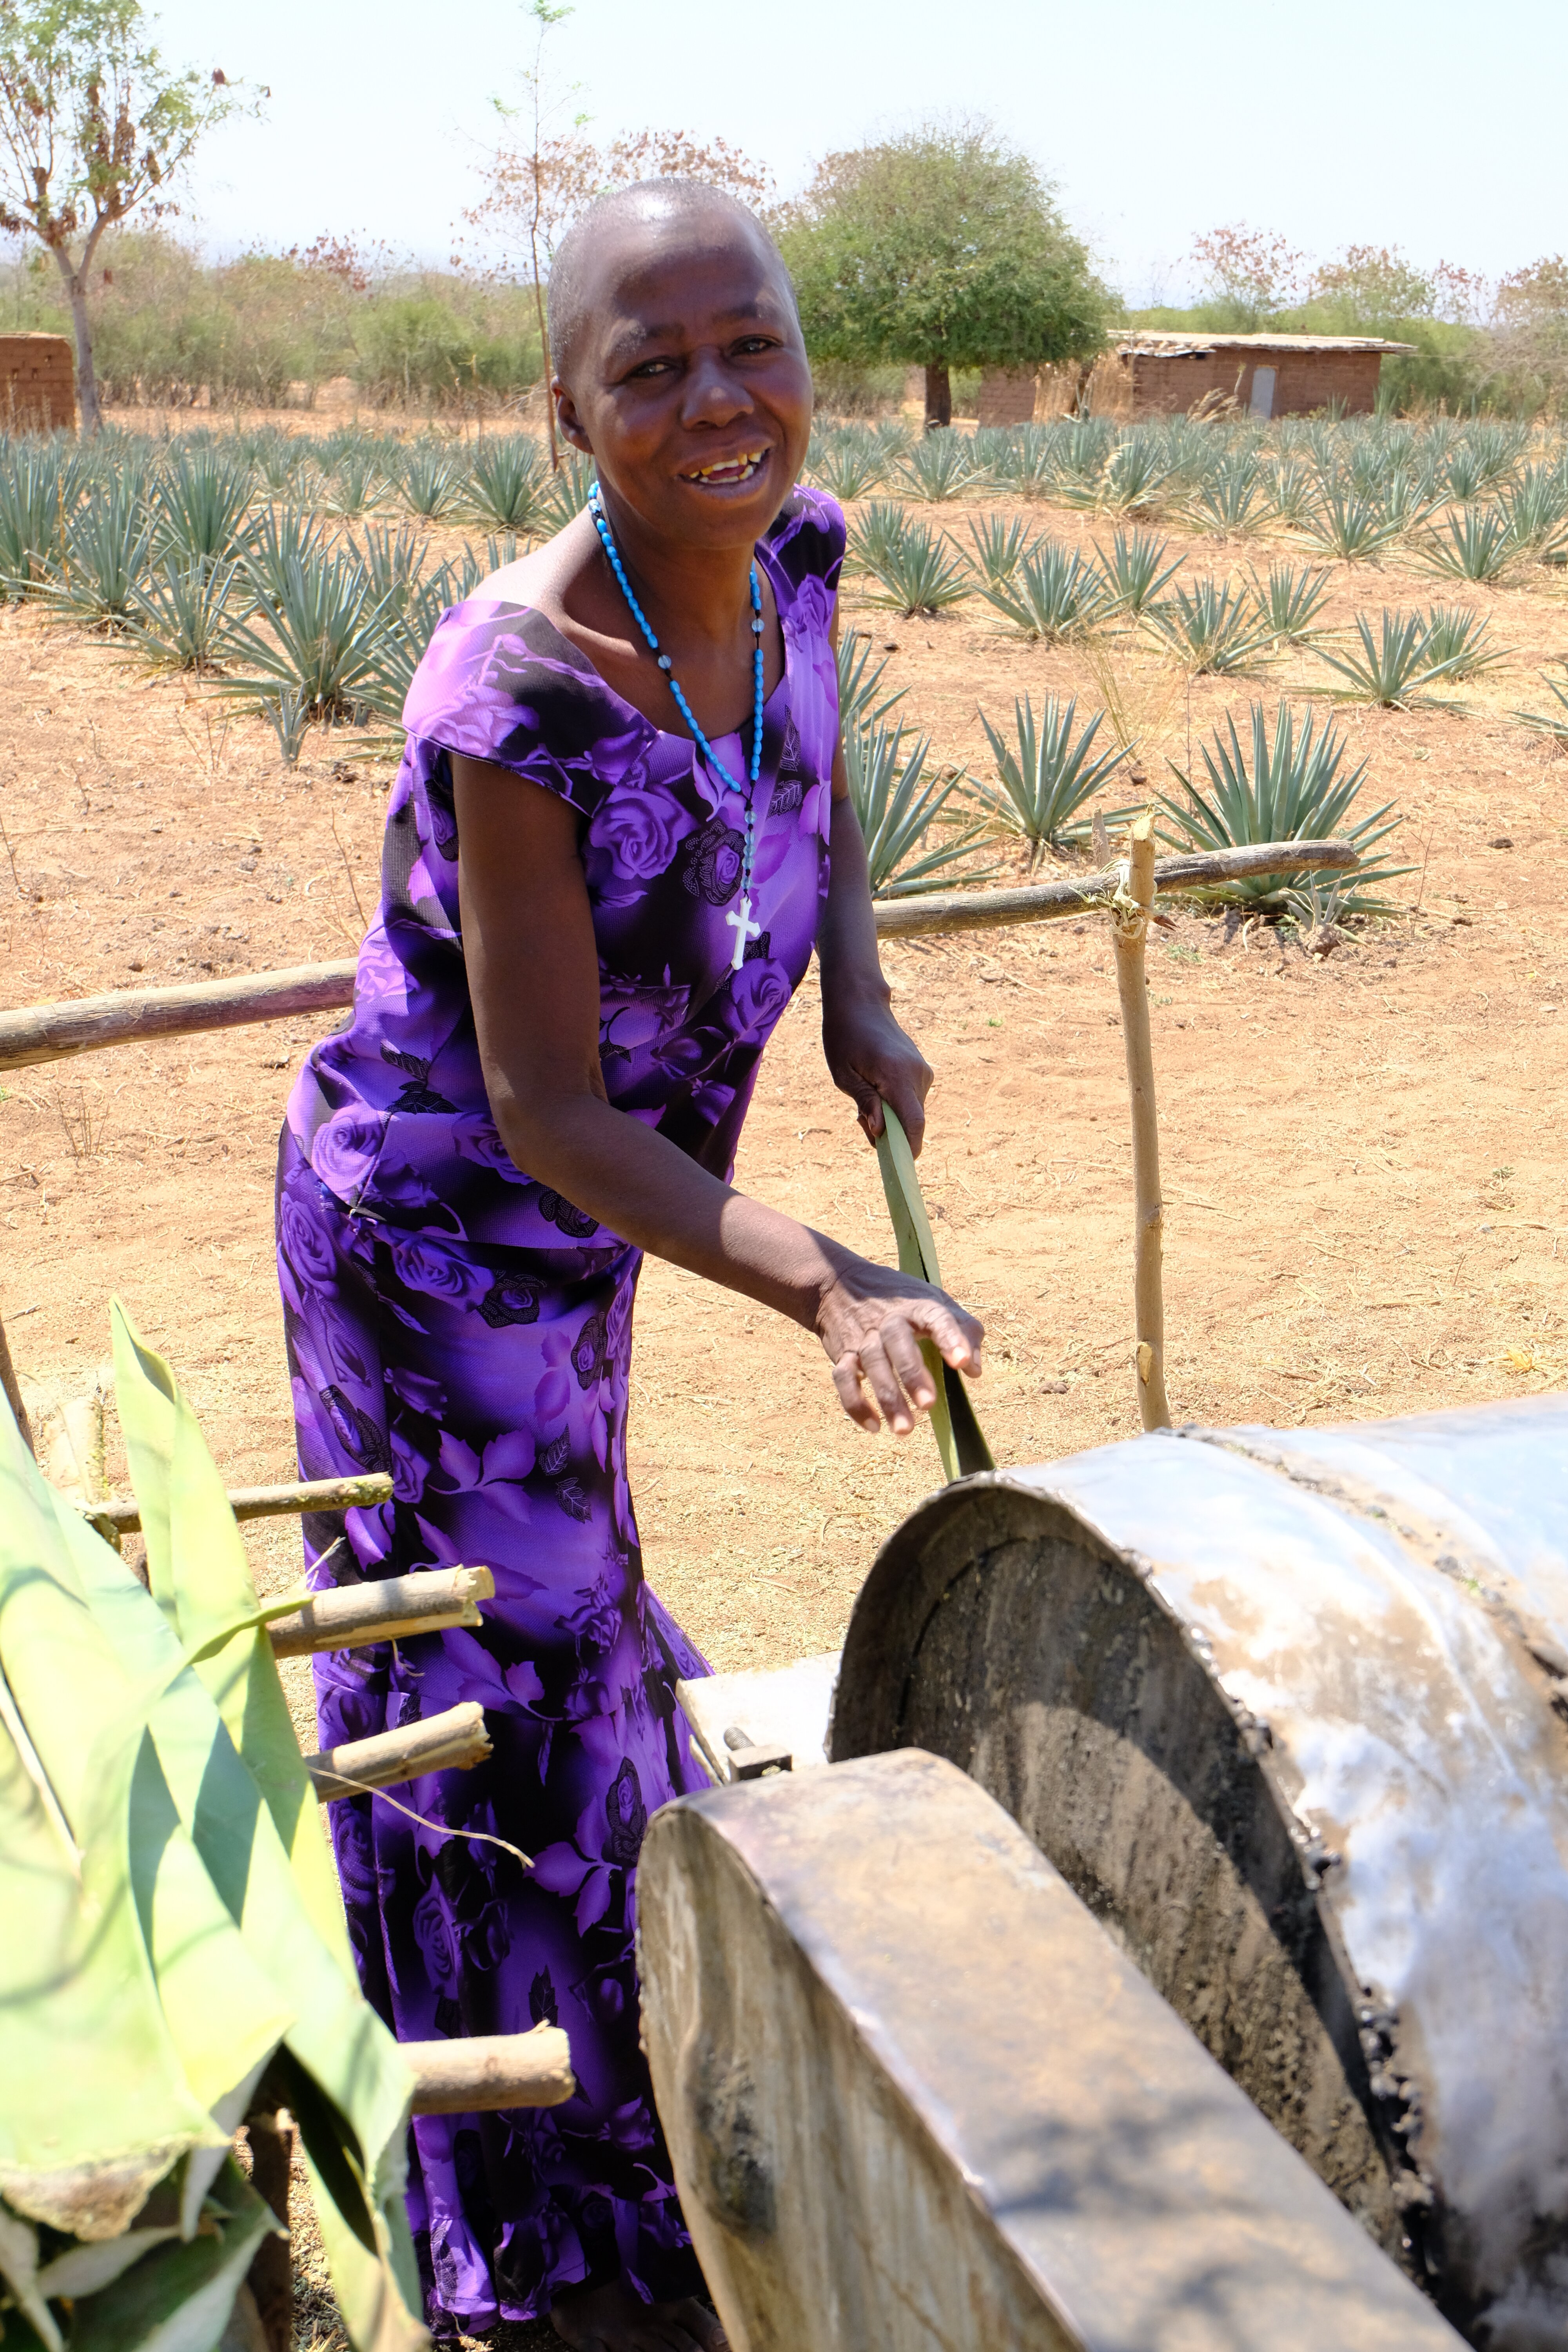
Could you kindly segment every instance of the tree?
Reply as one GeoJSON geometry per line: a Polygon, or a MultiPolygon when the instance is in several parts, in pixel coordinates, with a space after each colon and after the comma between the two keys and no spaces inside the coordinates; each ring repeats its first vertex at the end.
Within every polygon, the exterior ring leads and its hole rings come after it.
{"type": "Polygon", "coordinates": [[[1308,290],[1307,257],[1289,246],[1284,236],[1238,223],[1224,226],[1194,239],[1191,256],[1204,273],[1203,285],[1211,300],[1230,313],[1230,323],[1241,331],[1253,331],[1300,303],[1308,290]]]}
{"type": "Polygon", "coordinates": [[[1568,259],[1559,253],[1503,277],[1497,289],[1492,324],[1493,362],[1519,406],[1547,406],[1560,410],[1568,394],[1568,259]]]}
{"type": "Polygon", "coordinates": [[[54,257],[68,296],[77,350],[79,395],[84,431],[94,432],[100,423],[87,299],[90,266],[104,232],[136,210],[154,218],[178,210],[170,192],[205,131],[247,103],[222,72],[172,71],[148,40],[140,0],[0,0],[0,229],[16,237],[36,236],[54,257]]]}
{"type": "MultiPolygon", "coordinates": [[[[551,93],[544,70],[544,43],[552,28],[573,13],[572,7],[542,0],[528,0],[536,30],[533,63],[522,75],[526,96],[520,108],[492,100],[503,121],[519,128],[494,153],[485,170],[485,194],[464,216],[474,226],[518,226],[526,240],[528,262],[534,294],[546,386],[551,375],[544,282],[559,239],[588,204],[610,188],[658,177],[693,177],[722,187],[746,203],[763,203],[771,191],[767,172],[721,140],[705,147],[685,131],[642,131],[601,150],[585,135],[586,116],[578,115],[566,130],[549,133],[546,126],[563,109],[570,93],[551,93]]],[[[552,463],[559,464],[552,403],[546,404],[552,463]]]]}
{"type": "Polygon", "coordinates": [[[925,370],[927,429],[952,422],[950,371],[954,367],[1028,367],[1071,359],[1086,361],[1102,348],[1114,299],[1093,274],[1085,247],[1068,230],[1045,183],[1026,156],[1004,147],[988,124],[928,125],[893,141],[827,156],[781,224],[781,244],[794,277],[807,347],[813,356],[862,365],[891,361],[921,365],[925,370]]]}

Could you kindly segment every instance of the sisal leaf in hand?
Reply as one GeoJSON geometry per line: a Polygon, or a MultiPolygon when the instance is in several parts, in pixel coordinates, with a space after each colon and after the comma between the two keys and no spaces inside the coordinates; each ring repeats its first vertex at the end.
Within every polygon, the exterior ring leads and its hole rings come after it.
{"type": "MultiPolygon", "coordinates": [[[[900,1272],[941,1286],[940,1266],[919,1183],[913,1155],[896,1113],[883,1102],[883,1133],[876,1141],[879,1169],[898,1249],[900,1272]]],[[[937,1386],[931,1418],[945,1476],[950,1483],[960,1477],[994,1469],[994,1458],[981,1429],[963,1376],[947,1363],[932,1341],[921,1335],[918,1342],[937,1386]]]]}

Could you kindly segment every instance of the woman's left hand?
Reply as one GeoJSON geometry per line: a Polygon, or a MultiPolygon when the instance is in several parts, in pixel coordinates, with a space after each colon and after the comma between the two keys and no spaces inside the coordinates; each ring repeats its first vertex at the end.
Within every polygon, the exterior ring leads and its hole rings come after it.
{"type": "Polygon", "coordinates": [[[855,1101],[861,1128],[873,1144],[883,1131],[883,1103],[889,1105],[904,1128],[913,1154],[921,1152],[925,1121],[924,1105],[934,1074],[915,1044],[900,1027],[881,988],[834,989],[824,981],[823,1044],[833,1083],[855,1101]]]}

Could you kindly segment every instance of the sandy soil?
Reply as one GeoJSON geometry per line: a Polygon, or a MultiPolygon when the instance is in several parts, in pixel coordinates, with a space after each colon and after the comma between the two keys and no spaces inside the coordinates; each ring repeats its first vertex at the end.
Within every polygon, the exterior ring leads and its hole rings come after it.
{"type": "MultiPolygon", "coordinates": [[[[1165,1181],[1168,1384],[1177,1420],[1279,1423],[1382,1416],[1561,1386],[1568,1369],[1562,1047],[1568,933],[1556,864],[1568,824],[1568,768],[1507,713],[1547,699],[1534,671],[1568,652],[1568,583],[1537,570],[1523,587],[1470,591],[1510,658],[1455,695],[1468,712],[1342,710],[1354,757],[1371,761],[1369,793],[1399,804],[1409,914],[1315,960],[1288,932],[1183,913],[1150,953],[1165,1181]]],[[[348,953],[373,907],[388,768],[348,733],[312,740],[298,771],[283,771],[268,729],[177,683],[149,680],[107,646],[9,607],[0,614],[0,1001],[8,1005],[348,953]]],[[[80,1058],[0,1077],[0,1313],[33,1404],[81,1389],[107,1348],[107,1301],[117,1295],[184,1380],[231,1482],[284,1479],[295,1467],[270,1239],[272,1157],[289,1081],[312,1034],[299,1021],[80,1058]]],[[[976,1402],[999,1461],[1035,1462],[1133,1433],[1129,1129],[1110,940],[1093,920],[889,948],[897,1011],[939,1072],[922,1178],[949,1286],[987,1322],[987,1368],[976,1402]]],[[[762,1664],[836,1645],[875,1549],[938,1475],[930,1436],[868,1442],[838,1412],[816,1342],[730,1296],[657,1265],[644,1277],[635,1369],[633,1476],[650,1578],[718,1667],[762,1664]]],[[[826,1076],[809,982],[771,1046],[738,1169],[742,1187],[876,1255],[892,1255],[874,1159],[826,1076]]],[[[1095,662],[1017,643],[969,605],[938,621],[892,622],[847,592],[847,618],[872,630],[939,760],[984,769],[978,704],[1004,720],[1015,694],[1067,688],[1100,706],[1095,662]]],[[[1251,694],[1321,695],[1331,675],[1303,655],[1251,679],[1191,681],[1135,640],[1113,642],[1113,682],[1134,715],[1148,787],[1251,694]]],[[[1443,594],[1422,574],[1338,566],[1331,618],[1443,594]]],[[[258,1575],[274,1588],[298,1573],[298,1533],[286,1522],[251,1531],[258,1575]]],[[[1173,538],[1200,574],[1279,553],[1279,548],[1173,538]]],[[[1059,536],[1090,536],[1072,514],[1032,509],[1059,536]]],[[[125,1466],[110,1418],[110,1485],[121,1491],[125,1466]]],[[[973,505],[931,511],[962,534],[973,505]]],[[[310,2304],[325,2352],[331,2312],[310,2304]]]]}

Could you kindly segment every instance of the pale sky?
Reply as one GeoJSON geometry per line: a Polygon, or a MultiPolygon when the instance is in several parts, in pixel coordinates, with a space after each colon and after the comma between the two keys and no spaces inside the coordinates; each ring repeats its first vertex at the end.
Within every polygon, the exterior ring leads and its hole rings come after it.
{"type": "MultiPolygon", "coordinates": [[[[804,181],[816,157],[945,110],[986,114],[1057,182],[1066,214],[1130,302],[1183,299],[1192,236],[1236,218],[1278,231],[1317,257],[1352,243],[1399,245],[1417,265],[1446,259],[1493,275],[1568,247],[1568,175],[1552,110],[1568,81],[1568,12],[1560,0],[1379,0],[1372,6],[1279,5],[1276,0],[790,0],[770,10],[673,9],[658,0],[584,0],[550,38],[553,74],[601,140],[649,126],[721,137],[769,164],[785,191],[804,181]]],[[[517,95],[516,70],[531,55],[531,28],[518,0],[260,0],[216,11],[207,0],[164,0],[156,22],[166,56],[271,87],[262,122],[226,126],[202,154],[191,184],[191,219],[211,251],[305,243],[323,233],[384,240],[400,255],[443,261],[495,128],[489,100],[517,95]]]]}

